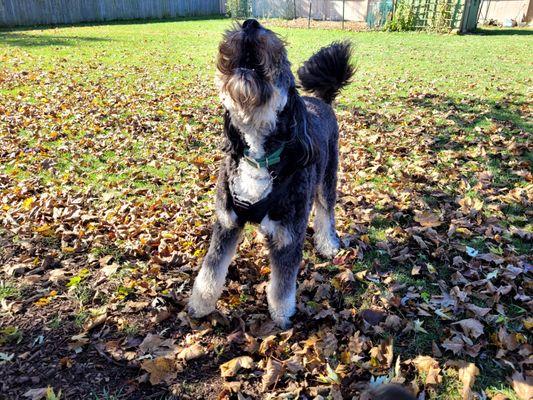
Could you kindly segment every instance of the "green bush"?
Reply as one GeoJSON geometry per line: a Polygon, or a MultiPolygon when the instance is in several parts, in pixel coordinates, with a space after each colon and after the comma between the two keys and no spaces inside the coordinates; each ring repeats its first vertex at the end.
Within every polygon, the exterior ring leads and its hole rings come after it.
{"type": "Polygon", "coordinates": [[[428,7],[416,5],[413,0],[397,0],[392,19],[385,25],[385,30],[392,31],[406,31],[418,29],[424,29],[443,33],[448,32],[453,28],[452,14],[454,8],[461,2],[450,2],[450,0],[438,0],[435,9],[431,3],[428,7]]]}
{"type": "Polygon", "coordinates": [[[246,18],[251,16],[251,1],[247,0],[226,0],[226,13],[229,17],[234,18],[246,18]]]}
{"type": "Polygon", "coordinates": [[[452,10],[453,5],[446,0],[439,0],[436,11],[436,13],[432,21],[432,25],[429,28],[435,31],[440,32],[447,32],[454,27],[450,26],[451,22],[452,10]]]}
{"type": "Polygon", "coordinates": [[[385,27],[386,30],[393,31],[403,31],[414,30],[416,26],[416,16],[413,7],[412,1],[408,0],[397,0],[395,8],[394,13],[392,18],[385,27]]]}

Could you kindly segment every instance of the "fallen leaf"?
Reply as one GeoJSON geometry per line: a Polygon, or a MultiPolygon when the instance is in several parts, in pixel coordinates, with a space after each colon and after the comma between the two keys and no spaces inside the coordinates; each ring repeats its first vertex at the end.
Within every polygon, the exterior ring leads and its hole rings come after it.
{"type": "Polygon", "coordinates": [[[283,374],[284,368],[283,363],[273,359],[274,358],[269,358],[266,365],[265,372],[262,378],[262,391],[264,392],[271,387],[276,384],[276,383],[280,378],[283,374]]]}
{"type": "Polygon", "coordinates": [[[203,356],[206,354],[206,350],[199,344],[197,344],[197,343],[185,348],[181,351],[178,353],[177,358],[181,360],[187,361],[195,359],[203,356]]]}
{"type": "Polygon", "coordinates": [[[85,331],[89,331],[105,323],[107,319],[107,314],[104,313],[104,314],[97,316],[94,318],[89,319],[87,323],[85,323],[83,327],[85,331]]]}
{"type": "Polygon", "coordinates": [[[71,337],[71,340],[68,345],[69,349],[73,350],[77,353],[81,352],[84,345],[88,344],[90,339],[86,337],[86,333],[82,333],[71,337]]]}
{"type": "Polygon", "coordinates": [[[393,343],[392,338],[388,338],[388,339],[381,342],[379,346],[374,347],[370,349],[371,360],[371,364],[376,367],[381,366],[389,369],[392,364],[393,358],[393,343]]]}
{"type": "Polygon", "coordinates": [[[377,325],[381,322],[386,318],[386,313],[380,310],[374,309],[365,309],[360,312],[360,315],[369,325],[373,326],[377,325]]]}
{"type": "Polygon", "coordinates": [[[455,324],[459,324],[463,330],[466,335],[471,337],[473,338],[477,338],[482,335],[484,331],[483,324],[477,320],[472,318],[468,318],[470,319],[466,319],[453,323],[455,324]]]}
{"type": "Polygon", "coordinates": [[[31,400],[38,400],[52,398],[51,396],[53,393],[53,389],[50,387],[44,387],[46,388],[41,388],[31,389],[27,391],[23,394],[23,396],[28,398],[31,400]]]}
{"type": "Polygon", "coordinates": [[[149,333],[145,338],[141,344],[139,345],[139,349],[142,354],[150,354],[156,356],[166,356],[178,353],[178,346],[174,344],[174,339],[165,339],[158,335],[152,334],[149,333]]]}
{"type": "Polygon", "coordinates": [[[255,364],[252,358],[248,356],[241,356],[233,359],[221,365],[220,364],[221,377],[230,377],[235,376],[240,369],[249,369],[253,368],[255,364]]]}
{"type": "Polygon", "coordinates": [[[478,317],[483,317],[487,315],[491,310],[491,308],[486,308],[480,307],[470,303],[469,303],[465,305],[465,307],[466,309],[472,312],[478,317]]]}
{"type": "Polygon", "coordinates": [[[463,400],[469,400],[473,398],[472,388],[475,382],[476,376],[479,375],[479,370],[475,364],[461,360],[451,361],[446,362],[446,366],[458,369],[458,374],[459,378],[463,385],[461,393],[463,400]]]}
{"type": "Polygon", "coordinates": [[[516,370],[511,377],[511,381],[512,387],[515,392],[520,399],[521,400],[531,400],[533,397],[533,378],[529,376],[525,378],[516,370]]]}
{"type": "Polygon", "coordinates": [[[441,370],[439,366],[439,362],[430,356],[424,356],[420,355],[411,361],[416,367],[419,373],[425,375],[425,379],[424,383],[427,385],[438,385],[442,381],[442,377],[440,374],[441,370]]]}
{"type": "Polygon", "coordinates": [[[178,369],[176,368],[176,364],[174,360],[170,358],[164,357],[159,357],[152,360],[144,360],[141,365],[141,368],[149,373],[149,379],[151,384],[154,385],[164,382],[169,383],[177,377],[178,369]]]}
{"type": "Polygon", "coordinates": [[[426,227],[431,228],[440,226],[442,223],[437,215],[433,213],[426,211],[416,211],[415,214],[414,220],[419,223],[422,227],[426,227]]]}
{"type": "Polygon", "coordinates": [[[474,258],[475,257],[479,254],[479,251],[471,247],[467,246],[466,247],[466,251],[469,256],[474,258]]]}

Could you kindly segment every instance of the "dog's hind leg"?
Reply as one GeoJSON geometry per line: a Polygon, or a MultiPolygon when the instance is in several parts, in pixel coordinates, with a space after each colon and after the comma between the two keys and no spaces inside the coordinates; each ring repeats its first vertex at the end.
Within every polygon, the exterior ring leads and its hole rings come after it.
{"type": "Polygon", "coordinates": [[[336,147],[331,153],[325,172],[324,179],[318,186],[314,202],[314,236],[313,236],[315,248],[323,257],[332,258],[336,255],[340,247],[340,241],[335,228],[335,219],[334,210],[336,202],[336,191],[338,158],[336,147]]]}
{"type": "Polygon", "coordinates": [[[242,228],[238,227],[229,228],[224,226],[217,220],[214,225],[209,249],[194,283],[191,296],[188,303],[188,311],[191,316],[197,318],[207,315],[215,309],[216,303],[222,292],[228,268],[235,253],[239,241],[242,228]]]}

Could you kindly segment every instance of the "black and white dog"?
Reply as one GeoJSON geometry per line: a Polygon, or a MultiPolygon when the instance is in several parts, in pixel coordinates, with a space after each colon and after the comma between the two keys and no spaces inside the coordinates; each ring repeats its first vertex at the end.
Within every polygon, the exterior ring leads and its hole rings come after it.
{"type": "Polygon", "coordinates": [[[252,18],[226,32],[219,46],[216,81],[225,110],[224,121],[225,147],[226,156],[220,168],[216,202],[217,220],[214,224],[210,246],[194,285],[188,305],[191,317],[202,317],[212,312],[223,289],[226,274],[237,247],[245,222],[257,223],[267,239],[270,253],[271,277],[266,291],[271,318],[282,328],[288,327],[296,305],[296,279],[302,257],[302,250],[311,209],[314,203],[314,241],[317,251],[324,257],[333,257],[339,250],[340,242],[336,233],[334,214],[338,161],[338,125],[331,104],[340,89],[348,83],[353,73],[350,63],[350,43],[334,43],[315,54],[297,71],[302,88],[315,97],[301,97],[298,93],[283,40],[252,18]]]}

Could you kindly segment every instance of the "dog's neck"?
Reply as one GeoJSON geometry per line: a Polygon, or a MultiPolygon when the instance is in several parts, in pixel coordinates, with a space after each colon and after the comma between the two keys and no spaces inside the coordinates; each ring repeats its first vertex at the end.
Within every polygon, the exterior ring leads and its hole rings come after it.
{"type": "Polygon", "coordinates": [[[232,124],[242,133],[245,142],[249,149],[250,155],[255,158],[259,158],[265,155],[264,143],[270,134],[275,131],[277,123],[278,114],[285,106],[287,102],[287,91],[275,88],[273,93],[268,102],[258,107],[250,109],[243,109],[238,103],[234,102],[230,96],[224,93],[220,94],[223,104],[229,112],[232,124]]]}

